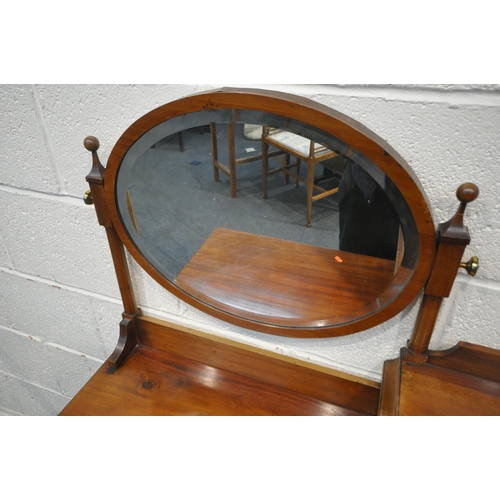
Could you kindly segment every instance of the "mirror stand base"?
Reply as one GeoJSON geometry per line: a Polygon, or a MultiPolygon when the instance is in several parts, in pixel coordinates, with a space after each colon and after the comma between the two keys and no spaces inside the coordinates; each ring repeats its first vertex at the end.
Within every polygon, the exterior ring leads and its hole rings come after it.
{"type": "Polygon", "coordinates": [[[123,314],[123,318],[120,324],[120,333],[118,342],[115,350],[108,360],[108,366],[115,370],[118,369],[139,343],[139,339],[136,315],[131,316],[129,315],[123,314]]]}

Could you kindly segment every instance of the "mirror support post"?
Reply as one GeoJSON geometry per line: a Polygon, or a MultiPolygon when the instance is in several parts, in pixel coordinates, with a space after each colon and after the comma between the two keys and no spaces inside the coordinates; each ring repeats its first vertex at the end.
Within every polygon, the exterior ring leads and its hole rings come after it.
{"type": "Polygon", "coordinates": [[[451,291],[465,248],[470,243],[470,237],[468,229],[463,223],[463,217],[467,203],[476,199],[479,193],[478,187],[471,183],[464,183],[457,189],[457,197],[460,201],[460,205],[454,217],[447,222],[439,225],[437,233],[437,241],[438,247],[435,262],[429,279],[425,288],[425,292],[411,339],[406,350],[406,360],[418,364],[425,364],[428,358],[428,348],[443,298],[448,297],[451,291]]]}
{"type": "Polygon", "coordinates": [[[104,183],[105,169],[101,163],[97,153],[99,142],[97,138],[90,136],[84,140],[84,147],[91,152],[93,161],[92,169],[86,178],[90,188],[92,201],[95,206],[99,224],[105,228],[116,274],[124,309],[120,326],[119,340],[115,350],[108,360],[108,363],[112,369],[117,369],[139,342],[137,319],[140,311],[136,303],[125,253],[124,247],[114,228],[106,207],[104,183]]]}

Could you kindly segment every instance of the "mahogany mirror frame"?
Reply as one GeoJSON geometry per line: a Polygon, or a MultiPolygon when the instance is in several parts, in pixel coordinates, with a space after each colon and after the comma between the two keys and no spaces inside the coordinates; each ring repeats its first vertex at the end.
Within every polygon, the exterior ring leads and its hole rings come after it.
{"type": "Polygon", "coordinates": [[[285,337],[322,338],[352,334],[378,325],[392,318],[413,302],[425,285],[433,266],[436,249],[436,237],[435,228],[430,211],[417,178],[402,157],[388,144],[360,123],[328,107],[305,98],[280,92],[252,89],[224,88],[191,95],[166,104],[149,112],[132,124],[117,141],[108,159],[104,180],[104,198],[107,215],[119,238],[135,261],[158,283],[181,300],[203,312],[239,327],[285,337]],[[172,118],[197,111],[241,108],[275,114],[296,120],[336,137],[364,155],[385,173],[399,190],[406,202],[413,217],[420,244],[419,255],[412,276],[398,295],[382,309],[357,320],[333,326],[309,328],[288,328],[270,324],[264,324],[225,311],[192,297],[159,272],[145,257],[130,237],[119,212],[116,191],[120,166],[125,156],[134,143],[151,129],[172,118]]]}

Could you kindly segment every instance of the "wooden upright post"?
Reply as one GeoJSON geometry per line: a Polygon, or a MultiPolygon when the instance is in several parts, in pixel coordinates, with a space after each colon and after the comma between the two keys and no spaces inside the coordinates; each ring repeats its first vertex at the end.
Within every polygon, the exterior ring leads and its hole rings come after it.
{"type": "Polygon", "coordinates": [[[137,317],[139,313],[133,290],[128,266],[123,245],[114,228],[106,206],[104,181],[105,177],[105,169],[99,159],[97,152],[100,144],[97,138],[90,136],[84,140],[84,147],[92,153],[93,164],[91,172],[87,175],[86,179],[89,184],[91,195],[86,194],[84,199],[87,204],[94,204],[99,224],[105,227],[119,287],[124,309],[120,326],[120,336],[115,350],[108,360],[108,364],[114,369],[118,368],[139,342],[139,336],[137,322],[137,317]]]}
{"type": "Polygon", "coordinates": [[[460,205],[454,217],[447,222],[439,225],[437,235],[437,254],[431,274],[426,286],[424,295],[412,336],[406,350],[406,360],[418,364],[424,364],[428,358],[428,347],[443,298],[448,297],[451,291],[465,248],[470,243],[470,237],[468,229],[463,223],[463,217],[467,203],[476,199],[479,193],[478,187],[471,183],[464,183],[457,190],[457,197],[460,201],[460,205]]]}

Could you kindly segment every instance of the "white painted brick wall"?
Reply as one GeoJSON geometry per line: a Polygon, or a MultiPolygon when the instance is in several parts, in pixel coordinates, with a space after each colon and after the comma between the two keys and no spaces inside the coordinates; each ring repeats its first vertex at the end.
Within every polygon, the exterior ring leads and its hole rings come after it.
{"type": "MultiPolygon", "coordinates": [[[[0,415],[56,415],[115,348],[122,308],[104,230],[98,224],[93,207],[86,207],[80,199],[87,188],[85,178],[90,168],[90,155],[82,146],[84,136],[95,135],[101,141],[100,155],[104,164],[119,135],[134,121],[153,108],[177,98],[215,86],[207,85],[0,85],[0,205],[0,415]]],[[[473,239],[464,256],[479,255],[481,268],[475,279],[461,273],[440,314],[431,348],[449,347],[461,339],[500,349],[500,233],[498,168],[500,164],[500,85],[273,85],[265,87],[307,96],[357,119],[392,145],[409,163],[421,181],[436,223],[449,219],[458,207],[454,192],[460,183],[473,180],[480,186],[481,196],[468,208],[466,220],[473,239]]],[[[146,312],[183,324],[380,381],[383,360],[395,357],[410,335],[419,302],[382,326],[350,336],[321,340],[279,338],[233,327],[193,309],[163,290],[130,259],[138,300],[146,312]]]]}
{"type": "Polygon", "coordinates": [[[97,220],[94,208],[83,203],[81,197],[77,198],[43,195],[24,190],[6,188],[2,192],[2,210],[0,217],[3,239],[12,263],[12,269],[34,276],[119,298],[120,297],[105,231],[94,231],[97,220]],[[88,264],[97,261],[95,266],[88,264]]]}
{"type": "Polygon", "coordinates": [[[4,270],[0,274],[0,296],[3,306],[0,313],[0,324],[5,327],[57,345],[66,347],[100,359],[105,359],[115,345],[118,337],[116,331],[108,331],[107,313],[123,312],[119,301],[109,301],[108,311],[102,312],[103,296],[93,295],[52,282],[42,281],[32,277],[4,270]]]}
{"type": "Polygon", "coordinates": [[[0,123],[2,142],[2,151],[0,162],[2,184],[38,191],[55,193],[60,191],[50,155],[50,143],[48,143],[38,101],[34,89],[30,86],[20,86],[6,85],[0,87],[0,100],[1,104],[0,123]]]}

